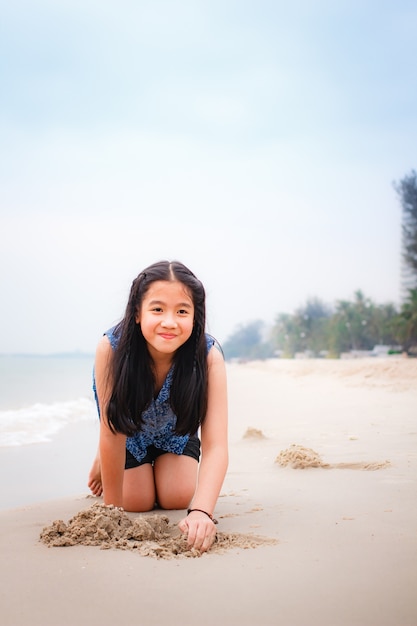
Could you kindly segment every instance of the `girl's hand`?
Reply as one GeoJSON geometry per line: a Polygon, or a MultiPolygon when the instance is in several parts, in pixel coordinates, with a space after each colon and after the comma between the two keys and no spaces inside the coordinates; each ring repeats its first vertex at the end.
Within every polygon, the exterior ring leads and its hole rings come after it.
{"type": "Polygon", "coordinates": [[[187,543],[190,548],[196,549],[202,553],[207,551],[212,545],[216,536],[216,527],[213,521],[205,514],[198,511],[193,511],[180,521],[178,525],[181,531],[182,532],[187,535],[187,543]]]}

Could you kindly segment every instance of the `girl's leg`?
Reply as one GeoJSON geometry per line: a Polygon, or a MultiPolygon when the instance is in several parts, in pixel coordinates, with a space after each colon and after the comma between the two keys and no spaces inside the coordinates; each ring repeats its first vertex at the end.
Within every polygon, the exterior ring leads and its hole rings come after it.
{"type": "Polygon", "coordinates": [[[155,461],[154,468],[154,472],[156,492],[156,498],[159,506],[164,509],[186,509],[189,505],[194,495],[197,483],[198,465],[198,461],[190,456],[166,453],[159,456],[155,461]]]}
{"type": "MultiPolygon", "coordinates": [[[[127,511],[134,511],[139,512],[153,510],[155,503],[155,488],[153,468],[150,463],[145,463],[144,465],[137,467],[126,469],[124,473],[123,490],[123,508],[127,511]]],[[[89,474],[88,485],[93,495],[97,496],[101,496],[103,492],[101,477],[101,470],[99,450],[98,450],[89,474]]]]}
{"type": "Polygon", "coordinates": [[[126,511],[137,512],[151,511],[154,508],[156,499],[154,475],[153,467],[150,463],[146,463],[140,466],[124,470],[123,491],[123,507],[126,511]]]}

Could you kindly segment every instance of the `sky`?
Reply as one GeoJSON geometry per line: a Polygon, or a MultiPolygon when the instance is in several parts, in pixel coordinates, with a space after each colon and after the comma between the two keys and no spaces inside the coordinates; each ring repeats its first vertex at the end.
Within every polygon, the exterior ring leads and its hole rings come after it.
{"type": "Polygon", "coordinates": [[[352,299],[358,288],[377,303],[401,303],[401,206],[392,184],[417,167],[416,3],[411,0],[291,0],[99,0],[16,0],[3,4],[0,26],[0,294],[0,353],[46,353],[66,351],[93,351],[102,333],[123,316],[132,280],[144,267],[160,259],[180,260],[191,268],[206,286],[208,330],[223,342],[239,327],[256,319],[272,325],[279,313],[292,313],[313,296],[332,306],[340,299],[352,299]]]}

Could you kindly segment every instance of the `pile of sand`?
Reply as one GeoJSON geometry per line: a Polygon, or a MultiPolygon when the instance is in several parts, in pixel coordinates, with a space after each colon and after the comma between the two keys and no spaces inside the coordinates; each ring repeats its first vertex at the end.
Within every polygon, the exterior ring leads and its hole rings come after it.
{"type": "Polygon", "coordinates": [[[330,466],[323,462],[319,454],[312,449],[293,444],[289,448],[280,452],[276,459],[276,463],[283,467],[289,466],[295,469],[317,468],[318,467],[327,468],[330,466]]]}
{"type": "MultiPolygon", "coordinates": [[[[51,526],[44,528],[40,536],[40,540],[49,547],[59,547],[79,545],[97,546],[101,549],[111,549],[134,550],[143,556],[167,559],[186,557],[198,557],[202,554],[197,550],[188,548],[185,536],[180,532],[176,524],[171,524],[167,516],[158,514],[135,517],[129,515],[121,509],[116,507],[96,503],[88,509],[81,511],[69,520],[68,524],[61,520],[54,521],[51,526]]],[[[237,533],[226,533],[218,532],[210,553],[223,553],[230,549],[241,548],[245,549],[278,543],[275,539],[237,533]]]]}
{"type": "Polygon", "coordinates": [[[373,471],[390,467],[391,463],[387,460],[380,462],[358,462],[329,464],[323,461],[318,453],[312,449],[304,447],[300,445],[292,444],[289,448],[280,452],[276,458],[275,462],[282,467],[290,467],[294,469],[320,468],[329,469],[353,469],[358,470],[373,471]]]}
{"type": "Polygon", "coordinates": [[[243,438],[248,439],[265,439],[265,435],[263,434],[262,430],[251,427],[248,427],[243,436],[243,438]]]}

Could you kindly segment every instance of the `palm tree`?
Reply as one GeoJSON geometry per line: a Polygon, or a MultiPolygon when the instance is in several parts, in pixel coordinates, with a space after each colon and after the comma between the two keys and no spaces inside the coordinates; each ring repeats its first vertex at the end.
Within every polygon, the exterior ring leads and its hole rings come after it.
{"type": "Polygon", "coordinates": [[[410,289],[417,289],[417,172],[413,169],[410,174],[406,175],[403,179],[396,183],[394,183],[394,187],[399,197],[402,209],[402,260],[403,264],[402,271],[402,275],[403,291],[406,292],[410,289]]]}
{"type": "Polygon", "coordinates": [[[402,337],[402,341],[405,352],[406,351],[410,354],[417,356],[417,289],[411,289],[409,292],[409,298],[403,303],[399,317],[401,321],[402,337]]]}

